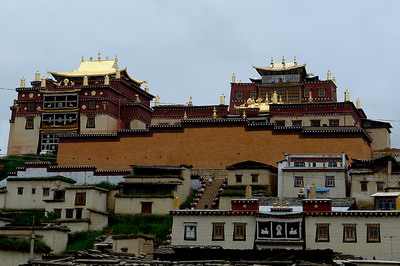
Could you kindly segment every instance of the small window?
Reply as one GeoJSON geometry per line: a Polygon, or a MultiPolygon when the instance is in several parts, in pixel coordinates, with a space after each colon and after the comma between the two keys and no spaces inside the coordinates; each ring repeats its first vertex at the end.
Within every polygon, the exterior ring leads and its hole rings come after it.
{"type": "Polygon", "coordinates": [[[335,180],[334,176],[327,176],[325,180],[325,186],[328,187],[335,187],[335,180]]]}
{"type": "Polygon", "coordinates": [[[76,219],[82,219],[82,210],[83,209],[80,208],[76,209],[76,219]]]}
{"type": "Polygon", "coordinates": [[[252,90],[251,92],[250,90],[250,98],[254,100],[257,98],[257,94],[256,90],[252,90]]]}
{"type": "Polygon", "coordinates": [[[30,112],[36,111],[35,110],[35,103],[29,102],[31,103],[28,103],[27,111],[30,112]]]}
{"type": "Polygon", "coordinates": [[[337,119],[333,119],[335,120],[329,120],[329,126],[332,127],[338,127],[339,125],[339,120],[337,119]]]}
{"type": "Polygon", "coordinates": [[[380,199],[382,200],[378,200],[378,209],[383,210],[395,210],[396,208],[396,200],[394,199],[380,199]]]}
{"type": "Polygon", "coordinates": [[[26,120],[26,124],[25,129],[34,129],[34,119],[32,118],[27,118],[26,120]]]}
{"type": "Polygon", "coordinates": [[[316,242],[329,242],[329,224],[317,224],[316,233],[316,242]]]}
{"type": "Polygon", "coordinates": [[[32,194],[36,194],[36,188],[32,188],[31,190],[32,194]]]}
{"type": "Polygon", "coordinates": [[[90,110],[95,110],[96,108],[96,101],[89,101],[88,108],[90,110]]]}
{"type": "Polygon", "coordinates": [[[357,242],[356,233],[356,225],[354,224],[348,225],[350,224],[346,224],[344,225],[343,226],[343,242],[357,242]]]}
{"type": "Polygon", "coordinates": [[[325,97],[326,95],[326,89],[324,88],[319,88],[318,91],[318,97],[325,97]]]}
{"type": "Polygon", "coordinates": [[[243,91],[241,90],[237,90],[236,93],[236,100],[242,100],[243,98],[243,91]]]}
{"type": "Polygon", "coordinates": [[[64,200],[65,192],[64,190],[56,190],[55,192],[54,190],[53,199],[56,200],[64,200]]]}
{"type": "Polygon", "coordinates": [[[328,162],[328,167],[337,167],[337,162],[328,162]]]}
{"type": "Polygon", "coordinates": [[[361,186],[361,191],[364,192],[368,191],[368,182],[362,181],[364,182],[360,182],[361,186]]]}
{"type": "Polygon", "coordinates": [[[275,122],[276,126],[280,127],[284,127],[285,125],[285,121],[283,120],[281,121],[277,121],[275,122]]]}
{"type": "Polygon", "coordinates": [[[152,212],[152,206],[153,202],[141,202],[141,214],[151,214],[152,212]]]}
{"type": "Polygon", "coordinates": [[[242,223],[234,223],[234,229],[233,236],[233,240],[240,241],[242,241],[246,240],[246,224],[242,223]]]}
{"type": "Polygon", "coordinates": [[[86,192],[77,192],[76,194],[75,201],[75,205],[85,205],[86,203],[86,192]]]}
{"type": "Polygon", "coordinates": [[[194,224],[185,224],[184,227],[184,240],[196,240],[196,224],[192,223],[194,224]]]}
{"type": "Polygon", "coordinates": [[[295,176],[294,183],[294,187],[301,187],[305,186],[303,184],[303,177],[301,176],[295,176]]]}
{"type": "Polygon", "coordinates": [[[305,167],[305,162],[294,162],[294,167],[305,167]]]}
{"type": "Polygon", "coordinates": [[[95,128],[95,117],[88,117],[87,119],[87,123],[86,128],[95,128]]]}
{"type": "Polygon", "coordinates": [[[23,189],[25,188],[21,187],[18,187],[17,190],[18,195],[22,195],[23,193],[23,189]]]}
{"type": "Polygon", "coordinates": [[[126,120],[125,122],[124,120],[124,128],[127,129],[131,129],[131,122],[130,124],[131,121],[130,120],[126,120]]]}
{"type": "Polygon", "coordinates": [[[73,218],[73,209],[66,209],[66,218],[73,218]]]}
{"type": "Polygon", "coordinates": [[[310,88],[305,88],[304,91],[304,96],[305,98],[309,98],[310,96],[310,90],[311,92],[310,88]]]}
{"type": "Polygon", "coordinates": [[[43,188],[43,196],[49,196],[50,192],[50,188],[43,188]]]}
{"type": "Polygon", "coordinates": [[[320,125],[320,120],[311,120],[311,127],[319,127],[320,125]]]}
{"type": "Polygon", "coordinates": [[[258,183],[258,180],[259,174],[251,174],[253,184],[254,183],[258,183]]]}
{"type": "Polygon", "coordinates": [[[292,121],[292,126],[295,127],[301,127],[302,125],[302,121],[300,120],[296,120],[292,121]]]}
{"type": "Polygon", "coordinates": [[[236,179],[236,183],[242,183],[242,175],[235,175],[236,179]]]}
{"type": "Polygon", "coordinates": [[[380,225],[378,224],[368,224],[367,227],[367,242],[370,243],[376,243],[381,242],[380,237],[380,225]]]}
{"type": "Polygon", "coordinates": [[[384,191],[384,182],[376,182],[377,190],[379,192],[384,191]]]}
{"type": "Polygon", "coordinates": [[[213,223],[213,229],[212,240],[216,241],[220,240],[224,240],[224,223],[213,223]]]}
{"type": "Polygon", "coordinates": [[[56,218],[61,218],[61,215],[62,209],[54,209],[54,211],[56,218]]]}

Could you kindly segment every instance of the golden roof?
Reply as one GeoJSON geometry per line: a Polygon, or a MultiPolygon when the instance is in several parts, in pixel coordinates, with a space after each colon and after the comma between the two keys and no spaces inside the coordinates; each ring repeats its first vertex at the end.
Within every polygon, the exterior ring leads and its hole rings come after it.
{"type": "Polygon", "coordinates": [[[307,65],[305,64],[301,65],[297,65],[297,63],[293,62],[290,62],[286,63],[272,63],[270,67],[262,67],[254,66],[253,64],[253,68],[261,70],[272,71],[283,71],[288,70],[305,67],[307,65]]]}
{"type": "MultiPolygon", "coordinates": [[[[117,59],[110,60],[98,60],[82,61],[80,65],[77,69],[67,72],[55,72],[49,71],[48,73],[54,76],[63,77],[82,77],[86,76],[91,77],[97,76],[116,75],[118,68],[117,59]]],[[[139,84],[146,83],[146,81],[142,80],[138,80],[131,77],[126,73],[127,68],[118,70],[122,73],[125,72],[126,76],[131,80],[139,84]]]]}

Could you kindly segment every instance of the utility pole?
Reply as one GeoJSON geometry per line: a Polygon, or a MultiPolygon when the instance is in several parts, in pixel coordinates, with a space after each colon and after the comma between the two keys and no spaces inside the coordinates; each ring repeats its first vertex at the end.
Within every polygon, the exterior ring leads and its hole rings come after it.
{"type": "Polygon", "coordinates": [[[30,240],[31,238],[30,253],[30,260],[33,260],[34,258],[34,244],[35,238],[36,238],[34,229],[35,223],[35,214],[33,214],[32,217],[32,231],[31,236],[30,240]]]}

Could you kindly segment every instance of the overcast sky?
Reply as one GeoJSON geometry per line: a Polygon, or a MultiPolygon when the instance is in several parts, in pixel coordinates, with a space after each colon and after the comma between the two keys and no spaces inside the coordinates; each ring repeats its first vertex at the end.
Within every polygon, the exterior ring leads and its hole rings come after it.
{"type": "Polygon", "coordinates": [[[307,71],[326,79],[326,73],[329,69],[337,79],[339,101],[343,101],[343,92],[349,88],[351,100],[361,99],[361,104],[368,118],[390,122],[392,126],[392,147],[400,147],[399,88],[400,34],[400,1],[348,1],[297,1],[206,0],[198,1],[187,0],[163,1],[144,0],[116,1],[48,1],[42,0],[28,1],[0,1],[0,89],[0,125],[0,154],[6,153],[8,138],[10,111],[9,107],[17,94],[12,89],[19,86],[20,77],[25,77],[27,83],[33,80],[36,71],[46,75],[47,71],[69,71],[78,68],[82,56],[97,58],[97,53],[101,50],[102,57],[118,55],[120,68],[128,67],[128,72],[133,78],[149,80],[150,93],[161,96],[161,103],[186,103],[191,95],[195,105],[219,104],[219,94],[229,95],[231,76],[234,72],[239,80],[248,81],[248,77],[258,77],[251,65],[268,66],[272,57],[279,62],[284,54],[287,63],[296,55],[298,64],[307,63],[307,71]]]}

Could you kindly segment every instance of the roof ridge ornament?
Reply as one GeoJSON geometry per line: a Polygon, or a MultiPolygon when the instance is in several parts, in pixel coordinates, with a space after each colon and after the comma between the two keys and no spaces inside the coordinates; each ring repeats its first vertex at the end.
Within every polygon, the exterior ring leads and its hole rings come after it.
{"type": "Polygon", "coordinates": [[[294,65],[297,66],[297,60],[295,55],[294,58],[294,65]]]}
{"type": "Polygon", "coordinates": [[[35,77],[35,81],[40,81],[40,73],[37,71],[36,70],[35,77]]]}
{"type": "Polygon", "coordinates": [[[361,102],[360,98],[357,98],[356,103],[356,107],[357,109],[361,109],[361,102]]]}
{"type": "Polygon", "coordinates": [[[98,55],[98,61],[101,61],[101,54],[99,50],[98,55]]]}
{"type": "Polygon", "coordinates": [[[349,102],[350,100],[350,93],[347,88],[346,91],[344,93],[344,99],[345,97],[344,101],[346,102],[349,102]]]}
{"type": "Polygon", "coordinates": [[[271,57],[271,61],[270,66],[272,69],[274,66],[274,61],[273,57],[271,57]]]}
{"type": "Polygon", "coordinates": [[[232,79],[231,83],[236,83],[236,76],[234,72],[232,75],[232,79]]]}
{"type": "Polygon", "coordinates": [[[212,118],[215,119],[217,118],[216,108],[214,105],[212,118]]]}
{"type": "Polygon", "coordinates": [[[82,62],[86,61],[84,60],[84,56],[81,57],[81,62],[82,62]]]}
{"type": "Polygon", "coordinates": [[[187,120],[187,112],[185,111],[184,113],[183,120],[187,120]]]}
{"type": "Polygon", "coordinates": [[[282,59],[282,65],[284,69],[285,67],[285,58],[283,54],[282,59]]]}
{"type": "Polygon", "coordinates": [[[25,79],[23,76],[20,81],[20,88],[24,88],[25,86],[25,79]]]}
{"type": "Polygon", "coordinates": [[[327,80],[332,80],[332,75],[330,71],[331,70],[328,70],[327,75],[327,80]]]}
{"type": "Polygon", "coordinates": [[[155,101],[155,105],[157,108],[160,104],[160,97],[157,95],[156,94],[155,101]]]}

